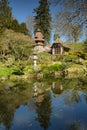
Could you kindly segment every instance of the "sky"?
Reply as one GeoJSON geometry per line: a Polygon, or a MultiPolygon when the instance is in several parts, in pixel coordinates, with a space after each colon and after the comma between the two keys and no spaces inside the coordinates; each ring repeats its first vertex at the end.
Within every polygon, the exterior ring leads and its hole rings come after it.
{"type": "MultiPolygon", "coordinates": [[[[10,6],[12,9],[12,13],[14,18],[15,18],[20,22],[18,23],[26,22],[26,20],[28,16],[35,16],[36,14],[35,15],[33,10],[38,7],[39,4],[38,3],[39,0],[9,0],[10,4],[10,6]]],[[[52,15],[53,16],[56,9],[56,7],[55,6],[51,6],[50,11],[50,12],[52,15]]]]}
{"type": "Polygon", "coordinates": [[[28,16],[34,16],[33,9],[37,8],[38,6],[38,0],[9,0],[10,4],[10,7],[12,7],[12,11],[13,17],[17,19],[19,22],[19,23],[26,22],[26,20],[28,16]]]}
{"type": "MultiPolygon", "coordinates": [[[[28,15],[29,16],[35,16],[36,14],[35,15],[33,10],[38,7],[39,4],[38,3],[39,0],[9,0],[10,6],[12,9],[12,13],[13,17],[17,19],[19,23],[25,22],[26,23],[28,15]]],[[[55,12],[59,7],[55,6],[51,6],[50,11],[52,18],[54,16],[55,12]]]]}
{"type": "MultiPolygon", "coordinates": [[[[28,15],[29,16],[35,16],[36,14],[35,15],[33,10],[38,7],[39,3],[37,2],[40,0],[9,0],[10,7],[12,8],[12,16],[17,19],[19,23],[25,22],[26,23],[28,15]]],[[[54,15],[55,7],[51,6],[50,13],[50,14],[54,15]]]]}

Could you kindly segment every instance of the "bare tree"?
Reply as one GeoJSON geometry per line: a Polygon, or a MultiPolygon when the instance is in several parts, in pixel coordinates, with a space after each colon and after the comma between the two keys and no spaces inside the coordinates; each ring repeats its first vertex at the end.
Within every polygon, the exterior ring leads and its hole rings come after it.
{"type": "Polygon", "coordinates": [[[64,35],[72,40],[74,39],[74,41],[76,40],[77,42],[77,40],[81,35],[81,33],[79,32],[83,31],[83,34],[87,29],[87,0],[71,0],[73,1],[69,0],[52,0],[50,1],[54,3],[52,4],[57,4],[55,5],[59,7],[58,8],[56,12],[54,22],[54,26],[60,35],[64,35]],[[75,34],[78,34],[76,39],[75,34]],[[83,29],[84,27],[84,31],[83,29]]]}
{"type": "Polygon", "coordinates": [[[26,22],[27,27],[32,37],[34,34],[34,29],[35,21],[33,16],[28,16],[26,22]]]}
{"type": "Polygon", "coordinates": [[[81,35],[81,29],[80,25],[76,24],[72,25],[71,29],[72,39],[73,37],[73,42],[77,43],[76,42],[80,39],[79,38],[81,35]]]}

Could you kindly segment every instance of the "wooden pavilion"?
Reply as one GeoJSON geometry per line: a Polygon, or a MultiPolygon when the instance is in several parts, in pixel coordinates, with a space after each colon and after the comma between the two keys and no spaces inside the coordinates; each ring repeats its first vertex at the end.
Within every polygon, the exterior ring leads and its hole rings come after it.
{"type": "Polygon", "coordinates": [[[61,55],[64,53],[69,51],[70,49],[64,42],[59,39],[56,39],[56,42],[55,40],[51,47],[51,51],[52,55],[60,54],[61,55]]]}

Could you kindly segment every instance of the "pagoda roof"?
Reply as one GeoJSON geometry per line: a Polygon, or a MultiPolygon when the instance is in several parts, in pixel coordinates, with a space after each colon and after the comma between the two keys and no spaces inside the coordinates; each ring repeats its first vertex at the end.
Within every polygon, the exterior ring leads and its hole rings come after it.
{"type": "Polygon", "coordinates": [[[42,34],[40,29],[37,29],[35,36],[35,41],[44,41],[44,38],[43,34],[42,34]]]}

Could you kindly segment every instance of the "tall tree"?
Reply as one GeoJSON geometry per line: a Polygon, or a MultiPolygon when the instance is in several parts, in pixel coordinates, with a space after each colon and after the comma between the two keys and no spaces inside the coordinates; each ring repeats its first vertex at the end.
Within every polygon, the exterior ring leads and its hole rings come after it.
{"type": "Polygon", "coordinates": [[[36,12],[35,21],[35,30],[39,28],[39,30],[40,28],[44,36],[46,43],[47,44],[50,40],[51,26],[51,18],[49,5],[50,5],[48,1],[49,0],[39,0],[39,4],[38,8],[34,9],[35,14],[36,12]]]}
{"type": "Polygon", "coordinates": [[[0,0],[0,24],[2,24],[4,28],[8,28],[9,29],[11,25],[12,15],[11,7],[9,5],[9,1],[7,0],[0,0]]]}

